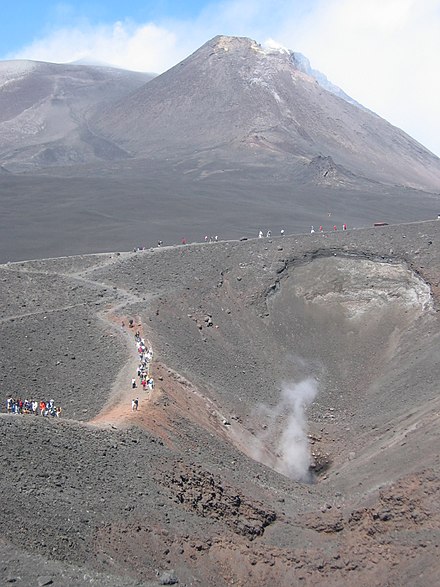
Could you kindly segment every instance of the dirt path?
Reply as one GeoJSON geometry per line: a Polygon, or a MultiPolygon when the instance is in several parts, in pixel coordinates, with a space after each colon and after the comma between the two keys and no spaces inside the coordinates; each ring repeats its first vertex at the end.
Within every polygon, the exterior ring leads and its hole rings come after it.
{"type": "MultiPolygon", "coordinates": [[[[111,329],[117,336],[122,339],[127,349],[129,358],[118,374],[112,386],[111,393],[102,409],[88,424],[104,427],[126,427],[139,421],[141,411],[145,411],[147,405],[150,401],[153,394],[151,390],[145,391],[139,384],[136,390],[132,388],[131,381],[136,375],[139,358],[135,341],[134,334],[138,330],[146,341],[147,347],[151,349],[151,343],[146,339],[139,316],[133,316],[128,313],[130,305],[141,302],[145,303],[146,296],[138,296],[124,288],[119,287],[113,290],[118,299],[113,303],[98,311],[96,316],[106,327],[111,329]],[[139,398],[139,412],[132,412],[131,403],[134,398],[139,398]],[[129,327],[130,318],[134,320],[133,327],[129,327]],[[124,327],[120,326],[124,322],[124,327]]],[[[119,263],[121,256],[108,258],[103,262],[82,270],[71,273],[56,273],[66,279],[75,283],[79,282],[93,289],[111,287],[108,283],[93,279],[93,272],[107,266],[119,263]]],[[[0,319],[0,323],[15,319],[41,314],[48,314],[86,305],[86,302],[54,308],[32,311],[0,319]]],[[[24,273],[47,275],[47,272],[19,266],[18,271],[24,273]]]]}
{"type": "MultiPolygon", "coordinates": [[[[234,445],[237,449],[251,457],[266,463],[273,463],[277,458],[261,445],[261,441],[250,432],[236,419],[227,414],[201,391],[195,387],[182,376],[156,360],[151,362],[151,375],[158,385],[152,390],[144,390],[140,385],[134,390],[131,385],[132,377],[136,378],[139,356],[134,335],[137,330],[145,340],[147,348],[152,348],[151,342],[146,335],[140,316],[131,314],[130,306],[140,302],[145,303],[146,295],[139,296],[124,288],[119,287],[113,290],[117,299],[96,312],[97,318],[121,340],[126,348],[128,357],[113,383],[109,397],[98,414],[84,424],[101,428],[126,428],[132,426],[137,426],[147,430],[171,446],[178,441],[182,433],[182,427],[178,424],[184,420],[202,428],[234,445]],[[132,399],[139,399],[138,411],[132,411],[132,399]],[[133,319],[133,327],[129,326],[129,319],[133,319]]],[[[102,289],[111,287],[108,283],[93,279],[94,271],[119,262],[120,257],[108,258],[103,262],[83,270],[62,274],[64,278],[75,283],[81,283],[93,289],[102,289]]],[[[39,310],[25,315],[60,311],[63,307],[49,310],[39,310]]],[[[34,269],[20,268],[20,271],[31,273],[44,273],[34,269]]]]}
{"type": "MultiPolygon", "coordinates": [[[[145,338],[140,318],[136,316],[132,329],[127,325],[129,320],[126,316],[115,314],[112,309],[111,313],[101,317],[113,326],[118,322],[120,335],[124,337],[125,342],[129,350],[129,359],[120,371],[112,387],[111,395],[102,409],[89,423],[101,427],[109,426],[116,427],[123,427],[140,422],[140,413],[145,411],[147,406],[155,392],[151,390],[145,390],[138,384],[137,389],[132,388],[131,381],[134,376],[138,382],[136,375],[139,358],[134,337],[135,332],[139,331],[142,338],[145,338]],[[132,411],[131,403],[134,398],[139,398],[139,406],[138,411],[132,411]],[[125,326],[120,326],[123,321],[125,326]]],[[[151,343],[146,339],[146,346],[151,349],[151,343]]]]}

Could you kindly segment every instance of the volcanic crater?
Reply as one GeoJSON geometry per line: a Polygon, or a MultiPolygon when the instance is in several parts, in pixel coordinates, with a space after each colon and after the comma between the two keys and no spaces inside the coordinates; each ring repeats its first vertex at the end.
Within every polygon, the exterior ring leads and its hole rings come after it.
{"type": "Polygon", "coordinates": [[[3,577],[24,585],[35,571],[63,585],[78,584],[78,568],[94,574],[96,585],[155,585],[168,579],[181,584],[274,584],[286,586],[298,580],[311,585],[370,585],[397,584],[405,574],[415,585],[434,584],[439,575],[436,553],[439,543],[438,469],[439,405],[436,372],[438,368],[438,286],[440,279],[438,223],[424,222],[373,229],[167,247],[142,251],[12,263],[1,266],[1,316],[2,388],[44,398],[48,393],[63,404],[62,420],[3,414],[0,419],[2,461],[8,474],[1,475],[0,492],[5,507],[1,522],[3,577]],[[153,349],[153,391],[132,390],[130,383],[138,361],[133,333],[138,328],[153,349]],[[14,572],[14,553],[26,552],[30,562],[14,572]],[[131,412],[132,393],[139,394],[140,411],[131,412]],[[31,515],[31,511],[44,512],[49,503],[57,515],[31,515]]]}

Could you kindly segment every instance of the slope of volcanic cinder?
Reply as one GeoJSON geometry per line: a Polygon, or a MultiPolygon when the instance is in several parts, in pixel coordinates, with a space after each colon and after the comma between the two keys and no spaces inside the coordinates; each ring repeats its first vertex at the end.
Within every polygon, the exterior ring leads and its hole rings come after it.
{"type": "Polygon", "coordinates": [[[66,402],[65,419],[2,414],[0,418],[0,497],[4,505],[0,523],[1,578],[21,584],[10,558],[14,552],[29,577],[29,568],[46,560],[51,580],[66,585],[91,584],[89,573],[103,584],[118,585],[123,575],[129,584],[206,584],[221,587],[231,584],[288,585],[425,585],[438,583],[439,512],[439,400],[436,378],[438,367],[440,257],[437,221],[364,230],[174,247],[129,253],[11,264],[2,268],[2,344],[4,393],[21,393],[27,377],[14,386],[24,360],[34,391],[42,394],[51,380],[50,393],[66,402]],[[133,331],[126,324],[130,317],[152,346],[155,387],[150,393],[139,389],[140,410],[131,413],[130,369],[136,365],[133,331]],[[292,464],[298,444],[307,450],[309,469],[303,477],[292,464]],[[50,363],[63,340],[69,349],[59,377],[50,363]],[[12,292],[21,290],[42,290],[45,296],[27,295],[17,304],[12,292]],[[47,331],[48,317],[58,313],[69,321],[54,321],[47,331]],[[49,363],[45,368],[38,347],[39,339],[49,363]],[[89,384],[94,378],[101,382],[97,389],[89,384]],[[32,332],[32,347],[25,339],[32,332]]]}
{"type": "Polygon", "coordinates": [[[159,158],[192,156],[197,163],[214,162],[217,158],[229,160],[229,168],[239,161],[255,161],[256,157],[268,167],[276,162],[302,167],[318,156],[327,155],[354,174],[393,185],[397,184],[429,190],[438,190],[440,183],[440,160],[407,135],[371,112],[352,104],[319,86],[315,79],[304,73],[289,52],[264,50],[259,44],[248,38],[216,36],[183,61],[122,100],[99,112],[91,124],[96,132],[138,157],[159,158]]]}
{"type": "Polygon", "coordinates": [[[114,144],[99,137],[89,128],[87,120],[98,109],[137,89],[151,79],[152,75],[125,71],[110,67],[73,64],[59,64],[22,60],[0,62],[0,84],[2,88],[0,95],[0,161],[11,171],[22,171],[43,167],[88,163],[92,161],[122,159],[128,154],[114,144]]]}

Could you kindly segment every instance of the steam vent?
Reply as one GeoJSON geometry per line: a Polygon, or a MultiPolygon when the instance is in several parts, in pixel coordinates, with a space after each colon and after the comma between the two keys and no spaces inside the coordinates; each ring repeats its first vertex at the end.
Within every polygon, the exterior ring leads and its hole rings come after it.
{"type": "Polygon", "coordinates": [[[16,549],[29,554],[30,566],[20,564],[20,572],[60,578],[60,560],[68,561],[68,584],[77,584],[79,569],[87,568],[99,585],[144,585],[199,582],[212,585],[244,584],[255,573],[255,585],[275,584],[288,587],[301,577],[311,585],[349,585],[355,575],[359,584],[369,585],[373,564],[383,567],[389,584],[399,584],[402,571],[435,577],[436,565],[422,570],[423,557],[434,556],[439,537],[438,474],[438,287],[440,272],[438,226],[436,221],[367,229],[167,247],[127,253],[110,253],[1,265],[1,341],[3,389],[18,385],[33,398],[52,397],[63,407],[62,418],[4,415],[0,417],[3,504],[14,503],[14,516],[3,515],[1,552],[10,576],[18,575],[16,549]],[[132,389],[130,381],[138,366],[140,338],[151,353],[150,373],[154,387],[132,389]],[[30,515],[41,503],[53,507],[53,515],[43,517],[30,515]],[[138,398],[138,410],[131,409],[133,396],[138,398]],[[24,352],[26,369],[20,369],[24,352]]]}
{"type": "Polygon", "coordinates": [[[0,586],[107,587],[427,587],[440,585],[440,313],[440,159],[405,133],[351,98],[310,65],[306,57],[273,43],[265,47],[248,38],[217,36],[160,76],[102,66],[13,60],[0,63],[0,390],[0,586]]]}

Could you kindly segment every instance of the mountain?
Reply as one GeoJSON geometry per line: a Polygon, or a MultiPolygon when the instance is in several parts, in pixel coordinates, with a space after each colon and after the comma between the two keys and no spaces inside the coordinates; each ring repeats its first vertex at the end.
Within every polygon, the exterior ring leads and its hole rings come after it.
{"type": "Polygon", "coordinates": [[[156,77],[99,66],[63,65],[26,61],[0,63],[0,205],[0,260],[4,261],[119,250],[155,245],[159,239],[168,244],[203,240],[205,235],[217,235],[222,239],[254,238],[261,229],[286,234],[309,232],[312,224],[328,230],[346,223],[351,228],[370,226],[378,220],[393,224],[437,218],[440,207],[440,160],[403,132],[357,104],[341,90],[331,85],[296,52],[277,48],[264,48],[251,39],[217,36],[168,72],[156,77]]]}
{"type": "Polygon", "coordinates": [[[142,85],[154,76],[148,74],[136,73],[108,67],[84,65],[68,65],[21,60],[0,62],[0,143],[1,163],[10,171],[30,169],[52,165],[89,163],[93,161],[127,157],[126,153],[118,147],[95,135],[88,125],[88,119],[105,104],[112,103],[142,85]]]}
{"type": "Polygon", "coordinates": [[[217,36],[185,60],[123,99],[100,111],[92,121],[96,132],[135,157],[187,157],[196,154],[206,160],[218,157],[233,160],[272,160],[275,164],[305,166],[317,156],[328,156],[352,172],[376,181],[431,190],[440,189],[440,160],[410,137],[378,116],[323,88],[312,76],[306,63],[290,52],[263,48],[254,41],[244,38],[217,36]]]}
{"type": "Polygon", "coordinates": [[[288,51],[267,51],[248,39],[217,37],[174,69],[146,83],[128,73],[102,69],[17,62],[2,64],[0,179],[0,378],[4,401],[0,416],[0,586],[152,587],[160,585],[316,587],[440,585],[440,521],[439,396],[440,282],[439,195],[401,184],[437,185],[438,160],[407,136],[338,93],[319,86],[326,82],[288,51]],[[277,238],[257,238],[261,229],[277,238]],[[395,226],[372,227],[377,219],[395,226]]]}
{"type": "Polygon", "coordinates": [[[334,84],[321,72],[311,67],[310,61],[305,56],[300,53],[291,51],[289,49],[289,53],[296,68],[315,79],[320,86],[351,104],[355,105],[360,108],[364,109],[366,108],[346,94],[343,90],[334,84]]]}

